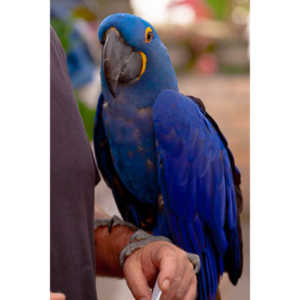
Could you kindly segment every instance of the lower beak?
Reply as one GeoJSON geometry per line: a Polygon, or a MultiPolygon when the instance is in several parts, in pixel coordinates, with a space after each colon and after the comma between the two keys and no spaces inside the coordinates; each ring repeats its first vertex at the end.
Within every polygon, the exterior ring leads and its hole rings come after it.
{"type": "Polygon", "coordinates": [[[113,96],[115,96],[119,85],[122,84],[129,84],[135,82],[139,77],[142,71],[143,67],[143,60],[141,55],[139,52],[135,52],[131,47],[125,44],[124,40],[119,33],[116,28],[112,27],[106,33],[104,46],[103,51],[103,60],[104,74],[110,90],[113,96]]]}

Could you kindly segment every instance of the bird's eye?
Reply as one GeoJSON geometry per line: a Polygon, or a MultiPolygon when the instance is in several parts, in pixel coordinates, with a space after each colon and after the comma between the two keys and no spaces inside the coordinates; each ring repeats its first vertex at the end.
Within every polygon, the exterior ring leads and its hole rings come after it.
{"type": "Polygon", "coordinates": [[[146,31],[145,32],[145,41],[146,43],[150,43],[154,36],[153,32],[152,31],[151,27],[147,27],[146,31]]]}

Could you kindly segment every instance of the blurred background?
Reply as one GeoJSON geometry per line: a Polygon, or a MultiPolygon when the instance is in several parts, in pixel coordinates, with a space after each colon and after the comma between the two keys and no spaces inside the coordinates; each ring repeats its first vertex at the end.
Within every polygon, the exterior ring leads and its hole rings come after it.
{"type": "MultiPolygon", "coordinates": [[[[237,286],[232,286],[225,274],[221,281],[221,294],[223,300],[248,300],[250,296],[249,280],[250,276],[249,259],[249,221],[250,217],[249,202],[249,65],[248,40],[249,0],[113,0],[51,0],[51,24],[60,38],[64,49],[67,55],[67,64],[79,109],[90,141],[92,140],[95,110],[99,94],[101,91],[99,66],[101,54],[101,49],[97,37],[97,31],[100,21],[110,14],[118,12],[126,12],[135,14],[144,18],[154,25],[164,43],[168,49],[178,77],[180,91],[186,94],[197,96],[203,100],[209,113],[215,118],[226,137],[228,141],[242,175],[242,189],[244,197],[244,208],[242,218],[242,225],[244,245],[244,269],[243,274],[237,286]]],[[[98,299],[112,300],[119,299],[128,300],[133,298],[124,280],[105,278],[97,278],[98,299]]],[[[110,191],[102,180],[96,189],[96,203],[104,208],[109,214],[119,214],[115,205],[110,191]]]]}

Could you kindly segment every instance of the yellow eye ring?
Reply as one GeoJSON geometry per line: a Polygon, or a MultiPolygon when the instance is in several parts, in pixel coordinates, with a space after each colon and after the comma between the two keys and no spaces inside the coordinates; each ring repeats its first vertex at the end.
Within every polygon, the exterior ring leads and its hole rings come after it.
{"type": "Polygon", "coordinates": [[[147,27],[145,31],[145,41],[146,43],[150,43],[154,36],[153,32],[151,27],[147,27]]]}

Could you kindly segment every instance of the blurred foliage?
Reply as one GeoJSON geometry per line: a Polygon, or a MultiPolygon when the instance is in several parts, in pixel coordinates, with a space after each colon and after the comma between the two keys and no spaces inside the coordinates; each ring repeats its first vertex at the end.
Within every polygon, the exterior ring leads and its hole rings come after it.
{"type": "Polygon", "coordinates": [[[51,18],[51,22],[50,20],[51,25],[54,29],[60,40],[63,48],[67,54],[70,48],[69,36],[71,32],[73,24],[72,20],[70,18],[68,21],[64,21],[56,18],[51,18]]]}
{"type": "MultiPolygon", "coordinates": [[[[131,5],[130,0],[91,0],[89,1],[85,1],[91,3],[92,1],[94,5],[89,6],[98,17],[100,20],[105,18],[106,17],[111,14],[120,12],[121,13],[134,13],[134,12],[131,5]]],[[[159,0],[151,0],[154,1],[161,1],[159,0]]]]}
{"type": "MultiPolygon", "coordinates": [[[[70,42],[69,37],[72,30],[73,24],[75,18],[79,18],[92,17],[87,15],[87,10],[79,10],[74,12],[74,14],[66,21],[55,18],[51,18],[51,24],[59,38],[61,42],[63,48],[66,54],[67,54],[70,49],[70,42]]],[[[90,108],[86,105],[79,99],[78,94],[76,90],[74,90],[75,99],[76,99],[79,111],[81,115],[84,125],[89,140],[90,142],[93,138],[94,119],[95,119],[96,110],[90,108]]]]}
{"type": "Polygon", "coordinates": [[[95,21],[97,20],[97,16],[90,10],[87,7],[83,6],[78,6],[73,9],[72,14],[73,18],[82,19],[88,22],[95,21]]]}
{"type": "Polygon", "coordinates": [[[83,120],[84,125],[89,141],[92,141],[93,139],[94,121],[96,113],[96,109],[92,109],[90,108],[81,101],[78,96],[76,92],[75,95],[77,102],[79,111],[83,120]]]}
{"type": "Polygon", "coordinates": [[[222,73],[230,75],[237,74],[249,74],[250,70],[250,66],[249,64],[241,66],[237,65],[230,65],[220,64],[219,67],[219,71],[222,73]]]}
{"type": "Polygon", "coordinates": [[[230,8],[230,0],[206,0],[210,7],[212,8],[215,18],[219,20],[223,20],[227,18],[229,16],[230,8]]]}

